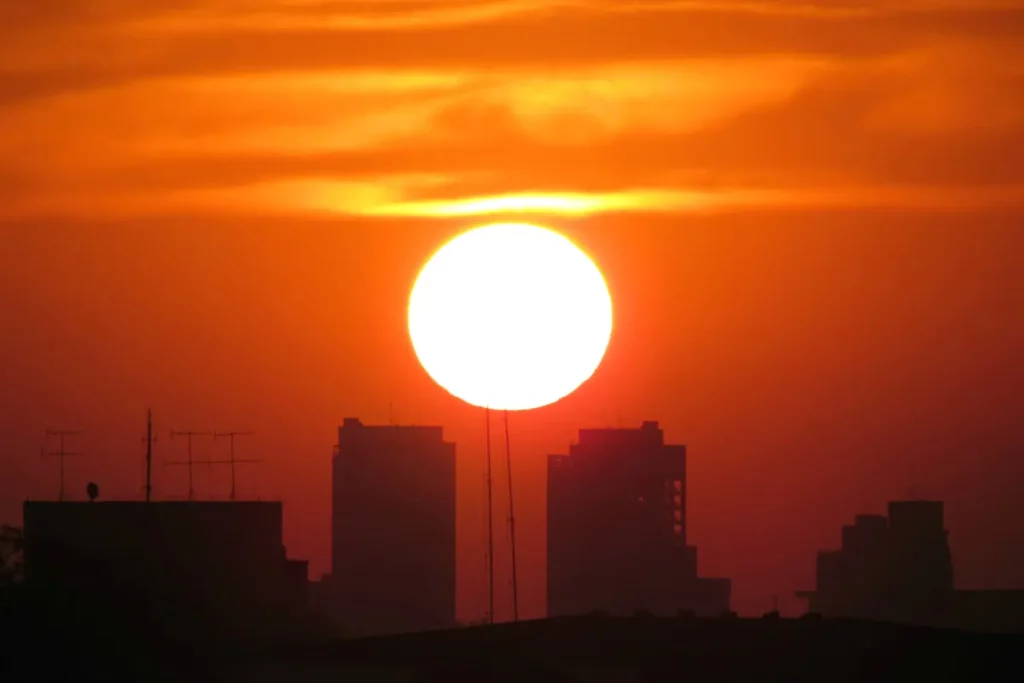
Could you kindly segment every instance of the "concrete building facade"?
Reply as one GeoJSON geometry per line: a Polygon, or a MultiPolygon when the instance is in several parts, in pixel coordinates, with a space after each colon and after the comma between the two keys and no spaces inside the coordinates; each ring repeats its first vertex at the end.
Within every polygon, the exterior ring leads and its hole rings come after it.
{"type": "Polygon", "coordinates": [[[944,504],[940,501],[890,501],[887,515],[857,515],[853,525],[843,526],[841,549],[819,552],[817,559],[815,589],[796,593],[808,601],[808,610],[829,617],[855,618],[924,625],[951,626],[981,630],[1024,632],[1024,591],[1000,590],[955,590],[953,562],[944,521],[944,504]]]}
{"type": "Polygon", "coordinates": [[[697,577],[697,549],[686,542],[686,447],[666,444],[657,422],[644,422],[640,429],[583,429],[567,454],[548,457],[548,616],[582,614],[597,610],[615,614],[631,614],[641,609],[657,615],[691,611],[699,615],[717,615],[729,610],[731,581],[697,577]]]}
{"type": "Polygon", "coordinates": [[[451,628],[455,626],[456,565],[455,560],[455,444],[444,441],[442,427],[363,425],[358,419],[348,418],[339,429],[338,444],[333,458],[332,513],[332,572],[330,582],[334,616],[341,628],[353,635],[374,635],[451,628]]]}

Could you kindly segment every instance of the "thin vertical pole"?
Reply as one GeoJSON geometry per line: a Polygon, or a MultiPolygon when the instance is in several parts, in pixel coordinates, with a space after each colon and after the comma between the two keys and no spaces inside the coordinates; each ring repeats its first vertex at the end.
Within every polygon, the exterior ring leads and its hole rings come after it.
{"type": "Polygon", "coordinates": [[[234,501],[236,497],[236,484],[235,461],[234,436],[233,432],[229,437],[229,453],[231,468],[231,483],[230,500],[234,501]]]}
{"type": "Polygon", "coordinates": [[[487,489],[488,548],[488,571],[489,593],[489,609],[488,622],[494,624],[494,554],[493,531],[493,512],[491,448],[490,423],[490,409],[485,407],[486,429],[487,489]]]}
{"type": "Polygon", "coordinates": [[[509,412],[506,408],[504,412],[505,446],[506,450],[509,505],[509,517],[511,544],[512,582],[513,604],[513,621],[518,621],[518,597],[517,574],[515,528],[511,458],[509,428],[509,412]]]}
{"type": "Polygon", "coordinates": [[[40,455],[44,455],[56,456],[60,458],[59,474],[60,478],[58,497],[58,502],[63,502],[65,498],[65,457],[72,455],[81,455],[81,453],[76,453],[65,451],[65,436],[79,435],[83,432],[78,431],[64,430],[58,430],[46,429],[46,436],[57,436],[59,440],[59,451],[47,453],[45,449],[45,444],[40,455]]]}
{"type": "Polygon", "coordinates": [[[188,472],[189,489],[188,492],[188,500],[190,501],[194,500],[193,470],[192,438],[192,433],[187,436],[187,450],[188,472]]]}
{"type": "Polygon", "coordinates": [[[147,503],[151,501],[151,480],[152,458],[152,415],[151,410],[147,410],[147,417],[146,444],[146,469],[145,492],[145,499],[147,503]]]}
{"type": "Polygon", "coordinates": [[[229,459],[226,461],[208,461],[212,463],[227,464],[231,465],[231,487],[230,500],[235,501],[237,492],[236,485],[236,465],[244,463],[256,463],[260,460],[246,459],[237,459],[235,455],[234,439],[236,436],[251,435],[253,432],[214,432],[214,438],[225,436],[229,438],[229,459]]]}
{"type": "Polygon", "coordinates": [[[189,483],[188,500],[192,501],[195,497],[194,483],[196,462],[193,455],[193,437],[198,436],[216,436],[215,432],[183,431],[170,430],[170,437],[183,436],[186,438],[187,450],[187,458],[185,461],[171,462],[165,462],[165,465],[186,465],[188,468],[188,479],[189,483]]]}
{"type": "Polygon", "coordinates": [[[64,452],[64,435],[62,432],[59,437],[60,447],[60,472],[59,499],[58,497],[59,502],[63,502],[64,500],[65,461],[64,452]]]}

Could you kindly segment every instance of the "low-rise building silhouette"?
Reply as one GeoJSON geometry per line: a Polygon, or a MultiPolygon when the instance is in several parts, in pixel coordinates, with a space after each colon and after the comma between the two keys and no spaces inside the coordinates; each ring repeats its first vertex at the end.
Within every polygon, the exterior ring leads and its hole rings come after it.
{"type": "Polygon", "coordinates": [[[839,550],[818,552],[815,591],[798,591],[797,595],[808,600],[809,611],[829,617],[857,618],[928,625],[956,626],[985,630],[1024,631],[1024,591],[983,591],[955,589],[952,557],[944,524],[944,507],[941,501],[890,501],[887,515],[857,515],[853,524],[842,528],[842,544],[839,550]]]}
{"type": "Polygon", "coordinates": [[[82,596],[133,605],[170,632],[207,627],[224,634],[278,627],[304,615],[307,562],[287,559],[283,539],[283,510],[281,502],[115,502],[26,502],[23,509],[24,529],[24,568],[26,587],[49,598],[75,600],[82,596]]]}
{"type": "Polygon", "coordinates": [[[686,446],[666,444],[657,422],[644,422],[639,429],[580,429],[578,443],[570,446],[569,454],[548,457],[548,616],[581,614],[599,610],[614,615],[631,615],[640,610],[657,615],[688,611],[698,615],[720,615],[730,609],[731,580],[697,577],[697,549],[686,542],[686,446]]]}
{"type": "Polygon", "coordinates": [[[442,428],[426,426],[369,426],[349,417],[339,429],[339,440],[333,460],[332,573],[330,579],[334,616],[340,627],[352,635],[371,635],[455,628],[455,444],[444,441],[442,428]]]}

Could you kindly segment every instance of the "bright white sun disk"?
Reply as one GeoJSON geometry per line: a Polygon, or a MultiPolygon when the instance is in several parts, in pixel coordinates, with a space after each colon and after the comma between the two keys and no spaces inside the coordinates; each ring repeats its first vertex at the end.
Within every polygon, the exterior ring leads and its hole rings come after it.
{"type": "Polygon", "coordinates": [[[573,392],[595,372],[603,357],[612,332],[612,307],[610,294],[601,273],[587,255],[566,238],[550,230],[529,224],[505,223],[481,227],[459,235],[434,254],[419,275],[411,295],[408,315],[409,329],[415,351],[426,372],[448,392],[472,405],[500,410],[528,410],[553,403],[573,392]]]}

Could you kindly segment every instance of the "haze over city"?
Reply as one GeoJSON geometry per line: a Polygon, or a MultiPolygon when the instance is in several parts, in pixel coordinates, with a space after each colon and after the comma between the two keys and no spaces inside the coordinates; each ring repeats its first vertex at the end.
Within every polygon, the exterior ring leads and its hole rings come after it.
{"type": "MultiPolygon", "coordinates": [[[[609,3],[574,3],[232,3],[195,3],[187,11],[165,3],[51,3],[0,10],[0,520],[17,523],[24,498],[56,499],[58,465],[45,429],[83,430],[68,440],[67,491],[83,500],[87,481],[99,482],[103,499],[140,498],[146,409],[155,419],[154,495],[182,499],[188,488],[185,468],[162,465],[185,457],[185,441],[170,430],[253,431],[235,442],[240,457],[261,461],[238,467],[239,497],[284,500],[288,553],[309,559],[311,578],[329,570],[331,451],[345,416],[376,424],[440,425],[457,448],[457,613],[476,620],[486,603],[483,415],[438,387],[419,365],[406,328],[410,290],[425,261],[450,238],[476,225],[515,218],[543,224],[574,240],[600,268],[614,303],[616,321],[607,352],[592,378],[556,404],[512,415],[521,614],[539,618],[545,611],[546,456],[565,452],[581,428],[661,423],[668,442],[687,445],[689,538],[700,548],[700,573],[733,579],[733,608],[742,614],[805,609],[793,591],[813,585],[817,549],[838,545],[838,529],[857,512],[882,512],[893,498],[943,499],[959,587],[1024,587],[1024,559],[1016,552],[1024,527],[1015,499],[1024,485],[1024,269],[1024,116],[1020,36],[1024,14],[1014,3],[881,1],[870,3],[609,3]]],[[[198,499],[227,498],[230,474],[220,466],[195,470],[198,499]]],[[[500,605],[509,605],[507,543],[496,545],[500,605]]],[[[195,437],[198,457],[223,459],[227,440],[195,437]]]]}

